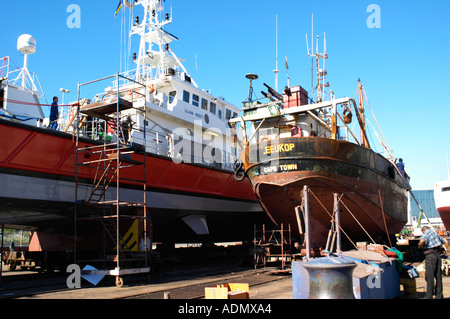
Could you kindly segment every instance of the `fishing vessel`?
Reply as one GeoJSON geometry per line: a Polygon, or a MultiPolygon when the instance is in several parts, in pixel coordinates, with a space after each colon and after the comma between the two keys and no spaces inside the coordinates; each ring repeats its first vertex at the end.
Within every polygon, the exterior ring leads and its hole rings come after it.
{"type": "Polygon", "coordinates": [[[448,180],[439,181],[435,183],[434,192],[434,197],[437,210],[447,231],[450,229],[450,179],[446,179],[448,180]]]}
{"type": "Polygon", "coordinates": [[[243,132],[243,151],[235,168],[239,179],[249,179],[257,198],[268,215],[276,224],[293,224],[293,234],[302,239],[304,227],[303,214],[295,212],[303,210],[304,186],[308,187],[309,201],[311,246],[315,248],[326,247],[326,243],[336,231],[336,226],[334,205],[338,202],[341,211],[340,224],[344,239],[369,241],[381,239],[388,243],[387,237],[400,231],[407,220],[408,176],[396,166],[392,153],[387,158],[371,149],[366,131],[364,108],[364,92],[362,84],[358,82],[359,103],[350,97],[336,98],[332,92],[325,92],[329,85],[325,80],[326,71],[319,61],[328,59],[327,52],[319,53],[309,53],[316,68],[317,83],[313,90],[317,92],[316,99],[300,86],[286,87],[281,95],[264,82],[268,92],[261,91],[265,100],[253,99],[253,82],[259,77],[252,73],[246,76],[250,81],[249,95],[243,106],[243,116],[229,121],[243,132]],[[352,131],[351,123],[355,120],[359,127],[359,138],[352,131]]]}
{"type": "Polygon", "coordinates": [[[42,231],[74,233],[74,218],[91,218],[111,205],[131,216],[142,216],[144,210],[153,241],[170,242],[193,242],[242,240],[252,232],[254,222],[265,217],[248,181],[240,183],[234,179],[233,164],[237,154],[235,141],[228,138],[231,132],[227,122],[241,110],[224,99],[199,88],[170,46],[178,38],[166,31],[173,18],[161,0],[139,0],[131,8],[139,12],[129,33],[139,39],[139,51],[132,56],[135,68],[122,73],[78,85],[78,101],[61,106],[56,130],[49,129],[49,119],[44,115],[43,108],[50,106],[43,93],[36,75],[28,71],[28,57],[36,51],[36,40],[28,34],[18,40],[18,48],[25,56],[24,68],[18,69],[12,68],[9,56],[3,59],[1,68],[0,115],[0,224],[29,226],[42,231]],[[87,96],[90,92],[97,92],[94,97],[87,96]]]}

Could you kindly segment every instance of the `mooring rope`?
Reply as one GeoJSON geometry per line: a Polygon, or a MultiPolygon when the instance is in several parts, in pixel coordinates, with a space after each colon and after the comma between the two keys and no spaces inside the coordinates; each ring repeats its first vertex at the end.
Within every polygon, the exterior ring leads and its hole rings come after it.
{"type": "Polygon", "coordinates": [[[370,239],[374,245],[375,244],[376,244],[372,237],[370,235],[362,225],[356,217],[350,210],[344,202],[340,199],[339,199],[340,201],[344,206],[350,214],[362,229],[370,239]]]}

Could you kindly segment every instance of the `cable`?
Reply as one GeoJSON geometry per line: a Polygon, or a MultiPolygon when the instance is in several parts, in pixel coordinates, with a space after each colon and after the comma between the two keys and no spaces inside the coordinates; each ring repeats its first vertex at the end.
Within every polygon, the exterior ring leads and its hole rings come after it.
{"type": "MultiPolygon", "coordinates": [[[[0,101],[15,104],[19,104],[31,106],[52,106],[52,104],[44,104],[28,102],[16,100],[14,99],[0,98],[0,101]]],[[[57,106],[59,107],[67,107],[76,106],[79,104],[77,103],[73,104],[63,104],[57,106]]]]}

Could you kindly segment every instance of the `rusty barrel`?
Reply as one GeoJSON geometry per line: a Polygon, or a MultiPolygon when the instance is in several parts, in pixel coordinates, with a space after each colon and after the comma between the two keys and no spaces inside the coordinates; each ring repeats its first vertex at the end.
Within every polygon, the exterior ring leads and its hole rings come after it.
{"type": "Polygon", "coordinates": [[[304,268],[308,271],[309,277],[309,283],[310,287],[309,292],[309,299],[356,299],[353,292],[352,273],[356,266],[356,263],[350,260],[340,257],[333,256],[319,258],[309,261],[304,264],[304,268]]]}

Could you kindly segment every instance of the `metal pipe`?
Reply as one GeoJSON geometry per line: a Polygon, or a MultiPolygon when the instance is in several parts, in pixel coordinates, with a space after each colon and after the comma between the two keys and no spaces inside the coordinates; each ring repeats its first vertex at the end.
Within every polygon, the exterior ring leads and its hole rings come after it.
{"type": "Polygon", "coordinates": [[[326,251],[330,251],[331,253],[330,247],[330,243],[333,233],[333,232],[331,228],[328,233],[327,240],[325,248],[326,251]]]}
{"type": "Polygon", "coordinates": [[[305,234],[306,256],[307,260],[311,259],[311,249],[310,228],[310,218],[309,201],[308,190],[308,186],[305,185],[303,189],[304,195],[304,206],[305,230],[305,234]]]}
{"type": "MultiPolygon", "coordinates": [[[[117,261],[116,265],[117,269],[120,269],[120,257],[121,247],[119,231],[120,227],[120,202],[119,198],[120,180],[120,153],[121,155],[120,148],[120,129],[119,125],[120,123],[119,119],[120,109],[120,94],[118,89],[117,96],[116,122],[117,142],[116,140],[117,147],[116,145],[117,151],[117,164],[116,181],[117,179],[116,186],[116,243],[117,261]]],[[[117,73],[117,84],[119,88],[119,73],[117,73]]]]}
{"type": "Polygon", "coordinates": [[[97,82],[112,78],[116,77],[116,75],[112,75],[110,76],[109,76],[98,79],[83,83],[79,84],[79,86],[83,86],[97,82]]]}
{"type": "Polygon", "coordinates": [[[75,122],[77,128],[75,132],[75,144],[76,148],[75,157],[75,179],[76,183],[75,192],[74,218],[74,234],[73,263],[76,264],[77,262],[77,230],[78,208],[78,195],[79,179],[78,166],[79,150],[80,146],[79,141],[79,127],[80,105],[80,100],[81,86],[78,81],[77,94],[77,106],[75,118],[75,122]]]}
{"type": "Polygon", "coordinates": [[[337,234],[335,230],[332,234],[332,240],[331,242],[329,251],[332,253],[334,250],[336,239],[336,234],[337,234]]]}
{"type": "Polygon", "coordinates": [[[301,212],[301,208],[300,206],[296,206],[295,209],[295,211],[297,222],[299,233],[300,234],[304,234],[304,230],[302,225],[301,212]]]}
{"type": "Polygon", "coordinates": [[[339,195],[338,193],[334,193],[334,210],[336,225],[337,241],[336,250],[339,254],[340,253],[342,252],[341,245],[341,237],[340,218],[340,214],[339,199],[339,195]]]}
{"type": "MultiPolygon", "coordinates": [[[[145,179],[144,177],[143,193],[144,199],[143,197],[144,203],[144,232],[145,254],[145,265],[148,266],[148,262],[149,250],[151,250],[151,243],[149,248],[147,242],[148,231],[147,228],[147,199],[146,194],[147,172],[147,158],[146,153],[147,143],[146,128],[147,122],[145,119],[145,111],[144,114],[144,118],[143,122],[144,128],[143,134],[144,138],[144,173],[145,179]]],[[[145,87],[145,95],[147,95],[147,87],[145,87]]],[[[131,136],[131,131],[130,134],[131,136]]]]}

